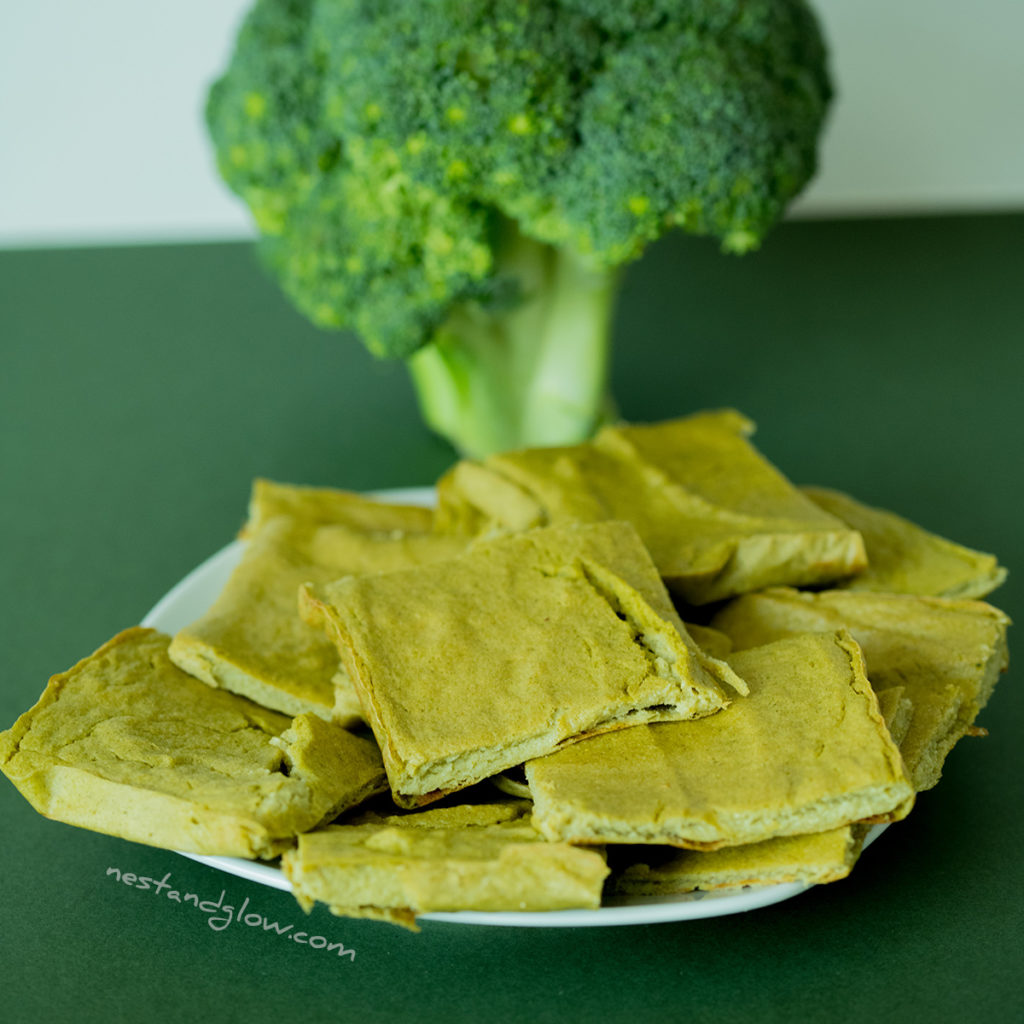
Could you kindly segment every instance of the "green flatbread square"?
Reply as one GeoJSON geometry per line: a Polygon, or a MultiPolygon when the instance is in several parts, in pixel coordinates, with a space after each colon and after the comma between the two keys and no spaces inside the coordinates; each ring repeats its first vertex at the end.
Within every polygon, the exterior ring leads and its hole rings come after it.
{"type": "Polygon", "coordinates": [[[476,544],[461,558],[407,570],[345,579],[305,593],[306,617],[320,621],[335,640],[381,749],[395,801],[408,807],[427,802],[587,735],[649,721],[691,718],[716,712],[728,702],[723,683],[743,692],[744,684],[726,664],[705,654],[687,635],[635,530],[627,524],[612,522],[537,530],[476,544]]]}
{"type": "Polygon", "coordinates": [[[282,514],[311,525],[341,525],[360,532],[380,533],[395,532],[404,534],[431,532],[435,510],[421,506],[384,501],[356,492],[333,488],[298,485],[258,478],[253,481],[248,510],[248,517],[240,532],[242,538],[252,536],[269,520],[282,514]]]}
{"type": "Polygon", "coordinates": [[[728,635],[739,650],[808,631],[845,628],[856,638],[864,653],[868,676],[876,690],[900,685],[913,706],[913,717],[900,749],[917,791],[925,790],[937,784],[945,758],[956,743],[968,733],[1008,663],[1007,639],[1008,617],[985,602],[934,597],[839,590],[811,593],[785,588],[774,588],[735,599],[714,617],[714,626],[728,635]]]}
{"type": "Polygon", "coordinates": [[[607,894],[613,899],[661,896],[786,883],[823,884],[840,880],[848,875],[859,855],[865,828],[847,825],[821,833],[779,837],[755,843],[722,848],[714,851],[684,850],[666,846],[611,848],[609,855],[610,875],[607,894]]]}
{"type": "MultiPolygon", "coordinates": [[[[846,877],[858,859],[869,829],[866,825],[844,825],[825,832],[777,837],[750,844],[723,847],[712,851],[679,849],[667,846],[613,846],[608,849],[611,874],[606,885],[606,894],[611,898],[661,897],[676,894],[788,883],[809,885],[830,883],[846,877]]],[[[911,706],[899,686],[878,693],[879,706],[894,742],[899,746],[909,726],[911,706]]]]}
{"type": "Polygon", "coordinates": [[[449,530],[521,529],[574,521],[624,520],[633,523],[670,589],[690,604],[703,604],[774,584],[820,584],[849,576],[866,566],[863,542],[856,531],[809,500],[755,449],[748,439],[754,425],[739,414],[728,410],[646,425],[619,425],[603,428],[592,441],[569,447],[537,448],[491,455],[481,462],[462,461],[439,482],[438,524],[449,530]]]}
{"type": "Polygon", "coordinates": [[[296,848],[282,856],[282,867],[300,904],[308,910],[317,900],[326,903],[335,914],[388,920],[415,929],[416,914],[441,911],[543,911],[598,907],[608,870],[601,852],[543,841],[527,820],[520,818],[490,824],[455,826],[391,823],[337,826],[300,836],[296,848]]]}
{"type": "Polygon", "coordinates": [[[860,650],[847,633],[808,634],[729,655],[729,663],[747,682],[750,693],[716,715],[690,722],[653,725],[594,738],[525,764],[526,776],[535,805],[534,824],[550,840],[602,843],[658,843],[702,850],[758,842],[778,836],[822,832],[861,820],[902,817],[912,804],[913,790],[864,671],[860,650]]]}
{"type": "Polygon", "coordinates": [[[375,744],[310,714],[290,719],[228,692],[216,690],[182,672],[166,657],[169,638],[153,630],[134,628],[120,634],[66,672],[53,677],[38,703],[0,736],[0,768],[39,813],[56,820],[146,844],[200,854],[267,858],[277,855],[299,833],[312,828],[385,788],[383,768],[375,744]]]}
{"type": "MultiPolygon", "coordinates": [[[[306,583],[322,584],[347,574],[383,571],[452,557],[463,549],[466,541],[453,536],[368,528],[375,512],[383,525],[395,521],[385,505],[364,500],[359,504],[361,528],[316,521],[308,508],[302,516],[278,514],[267,518],[263,506],[256,525],[250,529],[242,557],[213,605],[201,617],[174,635],[169,656],[184,670],[209,684],[240,694],[270,708],[292,715],[309,712],[349,725],[361,721],[361,710],[347,676],[340,671],[337,651],[321,632],[301,620],[298,607],[299,587],[306,583]]],[[[317,504],[316,515],[327,514],[317,504]]]]}
{"type": "Polygon", "coordinates": [[[955,598],[982,598],[1001,585],[1008,571],[999,565],[996,556],[968,548],[930,532],[906,519],[886,510],[866,505],[845,494],[824,488],[806,487],[802,491],[827,512],[839,518],[862,534],[869,563],[864,571],[838,585],[846,589],[955,598]]]}

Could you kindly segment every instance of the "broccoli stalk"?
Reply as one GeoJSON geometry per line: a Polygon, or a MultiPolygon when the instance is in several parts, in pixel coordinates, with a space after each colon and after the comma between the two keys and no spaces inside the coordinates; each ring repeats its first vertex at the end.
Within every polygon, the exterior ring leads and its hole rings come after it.
{"type": "Polygon", "coordinates": [[[594,268],[570,248],[553,246],[525,237],[511,221],[505,221],[496,258],[498,273],[519,281],[523,298],[508,308],[487,308],[478,303],[464,304],[449,317],[430,343],[410,356],[408,362],[425,422],[461,450],[473,454],[519,447],[571,443],[588,438],[611,411],[608,378],[613,310],[620,274],[618,268],[594,268]]]}
{"type": "Polygon", "coordinates": [[[427,423],[468,456],[528,445],[571,443],[588,436],[610,412],[608,372],[612,317],[620,272],[654,240],[673,229],[718,237],[725,252],[755,248],[815,171],[817,141],[831,95],[821,31],[804,0],[436,0],[256,0],[241,29],[230,66],[209,92],[207,119],[221,174],[252,210],[268,263],[297,307],[321,328],[353,330],[377,357],[407,360],[427,423]]]}

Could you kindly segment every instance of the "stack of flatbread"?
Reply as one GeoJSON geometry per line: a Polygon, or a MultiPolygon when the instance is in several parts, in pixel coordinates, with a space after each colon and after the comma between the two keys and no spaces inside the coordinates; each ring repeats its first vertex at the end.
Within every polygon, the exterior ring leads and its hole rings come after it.
{"type": "Polygon", "coordinates": [[[382,502],[345,491],[255,482],[238,565],[209,611],[173,637],[132,627],[50,682],[38,703],[0,737],[1,769],[43,815],[137,841],[197,853],[280,859],[300,904],[415,926],[416,915],[433,911],[595,908],[608,901],[783,882],[824,883],[849,874],[871,824],[898,821],[912,809],[916,793],[935,785],[953,744],[980,731],[974,723],[1007,663],[1007,616],[981,600],[1006,577],[996,560],[830,490],[795,487],[751,445],[752,423],[730,410],[656,424],[609,426],[584,445],[518,451],[456,464],[438,483],[436,509],[382,502]]]}

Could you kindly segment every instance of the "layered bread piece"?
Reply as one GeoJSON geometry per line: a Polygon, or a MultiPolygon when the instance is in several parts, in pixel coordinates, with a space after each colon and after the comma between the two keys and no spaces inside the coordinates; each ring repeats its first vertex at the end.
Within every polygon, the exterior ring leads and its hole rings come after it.
{"type": "MultiPolygon", "coordinates": [[[[508,796],[468,802],[452,802],[455,798],[430,807],[407,810],[396,809],[393,804],[385,809],[386,798],[370,803],[339,820],[337,825],[395,825],[403,827],[460,828],[471,826],[489,826],[511,821],[528,822],[532,811],[532,802],[527,798],[515,798],[508,796]]],[[[457,797],[465,797],[461,792],[457,797]]]]}
{"type": "MultiPolygon", "coordinates": [[[[871,826],[852,823],[821,833],[782,836],[755,843],[724,847],[712,851],[680,849],[666,846],[613,846],[608,849],[611,874],[606,885],[606,895],[612,898],[658,897],[689,893],[788,883],[811,885],[833,882],[847,877],[858,858],[871,826]]],[[[912,709],[899,686],[878,693],[879,706],[894,742],[899,746],[906,734],[912,709]]]]}
{"type": "Polygon", "coordinates": [[[856,531],[809,500],[755,449],[748,439],[754,426],[737,412],[725,410],[649,425],[620,425],[603,428],[593,441],[571,447],[531,449],[493,455],[480,462],[460,461],[439,483],[438,525],[451,531],[495,528],[513,531],[571,521],[627,520],[634,524],[670,589],[690,604],[702,604],[774,584],[819,584],[846,577],[865,568],[864,544],[856,531]]]}
{"type": "Polygon", "coordinates": [[[728,704],[727,687],[743,693],[745,684],[727,664],[706,654],[692,641],[675,612],[646,550],[630,524],[610,522],[540,529],[476,544],[463,556],[446,562],[371,576],[350,577],[304,593],[305,615],[323,626],[335,641],[381,749],[395,801],[406,807],[428,802],[588,735],[650,721],[694,718],[711,714],[728,704]]]}
{"type": "Polygon", "coordinates": [[[309,714],[291,720],[230,693],[215,690],[178,669],[167,657],[168,637],[153,630],[134,628],[120,634],[65,673],[53,677],[37,704],[0,736],[0,767],[38,812],[50,818],[146,844],[200,854],[267,858],[277,855],[299,833],[312,828],[385,788],[383,767],[375,743],[309,714]]]}
{"type": "Polygon", "coordinates": [[[983,598],[1004,582],[1007,572],[993,555],[971,549],[932,533],[910,521],[887,510],[868,506],[841,492],[818,487],[804,487],[803,492],[825,511],[841,519],[863,535],[869,563],[865,571],[839,584],[848,589],[957,598],[983,598]]]}
{"type": "Polygon", "coordinates": [[[602,852],[543,841],[527,820],[519,817],[494,823],[474,825],[392,822],[336,826],[299,836],[297,847],[283,855],[282,868],[300,904],[308,910],[317,900],[326,903],[334,914],[388,920],[414,929],[417,914],[446,911],[544,911],[598,907],[608,870],[602,852]]]}
{"type": "Polygon", "coordinates": [[[609,858],[611,873],[608,884],[608,897],[621,899],[678,895],[698,891],[709,891],[786,883],[823,884],[840,880],[849,874],[859,856],[866,827],[846,825],[822,833],[782,837],[710,851],[684,850],[666,846],[611,848],[609,858]]]}
{"type": "Polygon", "coordinates": [[[526,764],[526,776],[534,801],[534,823],[548,839],[586,843],[654,843],[709,850],[787,835],[823,832],[862,820],[893,820],[906,814],[913,802],[913,790],[864,670],[860,649],[847,632],[803,635],[730,655],[729,662],[748,684],[750,693],[718,714],[692,722],[655,725],[594,738],[526,764]]]}
{"type": "Polygon", "coordinates": [[[385,501],[347,490],[298,485],[257,478],[252,484],[247,519],[240,532],[242,538],[252,536],[270,519],[280,515],[286,515],[313,525],[339,525],[363,532],[427,533],[431,531],[435,511],[423,506],[385,501]]]}
{"type": "Polygon", "coordinates": [[[1007,642],[1008,616],[990,605],[979,601],[835,590],[809,593],[786,588],[774,588],[735,599],[715,616],[713,625],[729,635],[738,650],[808,631],[847,628],[863,649],[869,678],[877,690],[900,685],[913,706],[912,720],[901,750],[915,788],[922,791],[936,785],[946,756],[959,739],[968,733],[1008,663],[1007,642]]]}
{"type": "MultiPolygon", "coordinates": [[[[311,712],[347,725],[361,720],[361,710],[350,683],[340,667],[337,652],[321,631],[303,623],[298,610],[299,587],[306,583],[324,583],[347,574],[382,571],[449,558],[461,551],[466,543],[458,537],[391,529],[389,524],[399,521],[385,504],[351,500],[359,511],[360,528],[315,519],[335,509],[303,508],[297,498],[291,504],[303,514],[266,516],[269,509],[288,504],[282,500],[270,503],[258,485],[253,494],[257,503],[241,559],[215,602],[200,618],[174,635],[169,654],[179,667],[207,683],[241,694],[267,707],[292,715],[311,712]]],[[[293,488],[285,493],[295,498],[293,488]]]]}

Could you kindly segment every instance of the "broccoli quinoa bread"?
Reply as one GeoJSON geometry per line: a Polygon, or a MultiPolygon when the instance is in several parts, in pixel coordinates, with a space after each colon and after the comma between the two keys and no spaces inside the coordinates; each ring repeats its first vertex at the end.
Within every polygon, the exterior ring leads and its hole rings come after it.
{"type": "Polygon", "coordinates": [[[301,715],[292,720],[234,695],[214,689],[182,672],[167,657],[168,638],[153,630],[134,628],[124,631],[68,671],[52,678],[38,703],[0,737],[0,767],[35,808],[47,817],[147,844],[196,853],[262,858],[278,855],[296,836],[384,789],[384,775],[375,745],[315,716],[301,715]]]}
{"type": "Polygon", "coordinates": [[[443,529],[503,528],[513,530],[569,521],[627,520],[634,524],[670,590],[690,604],[703,604],[773,584],[807,585],[829,583],[863,570],[866,560],[861,534],[808,499],[754,448],[748,439],[754,428],[750,421],[730,409],[652,425],[604,427],[592,441],[570,447],[528,449],[459,462],[439,483],[439,523],[443,529]]]}
{"type": "Polygon", "coordinates": [[[607,522],[544,528],[476,544],[462,558],[395,572],[345,578],[322,589],[322,596],[304,590],[307,617],[322,622],[336,642],[382,752],[394,799],[402,806],[422,804],[592,734],[651,721],[694,718],[714,713],[728,702],[726,687],[744,693],[745,685],[727,665],[705,654],[689,637],[676,614],[658,614],[670,606],[655,569],[630,524],[607,522]]]}
{"type": "MultiPolygon", "coordinates": [[[[608,848],[611,871],[607,893],[611,900],[635,897],[661,897],[676,894],[788,883],[807,885],[821,884],[845,878],[852,869],[864,845],[870,826],[859,823],[837,827],[824,832],[777,837],[754,843],[723,847],[710,851],[651,845],[613,845],[608,848]]],[[[909,725],[911,706],[899,686],[877,693],[879,706],[894,742],[901,744],[909,725]]]]}
{"type": "Polygon", "coordinates": [[[807,593],[788,588],[774,588],[739,598],[715,615],[714,625],[729,636],[737,650],[808,631],[847,628],[863,649],[869,677],[876,690],[899,685],[914,708],[910,728],[900,750],[917,791],[928,789],[937,784],[945,757],[956,743],[970,731],[980,710],[985,706],[1000,674],[1008,667],[1007,630],[1009,618],[985,602],[841,590],[807,593]]]}
{"type": "Polygon", "coordinates": [[[656,843],[706,850],[758,842],[779,836],[821,832],[864,820],[897,820],[909,811],[915,795],[863,667],[861,651],[847,633],[810,633],[730,655],[729,662],[746,681],[751,693],[717,714],[697,721],[640,727],[589,740],[526,764],[526,775],[534,800],[534,823],[551,840],[602,843],[656,843]]]}
{"type": "Polygon", "coordinates": [[[856,826],[842,826],[825,832],[782,837],[710,851],[675,848],[671,846],[611,847],[609,857],[611,872],[607,894],[613,898],[649,897],[795,882],[810,885],[837,881],[847,876],[859,857],[865,828],[856,826]]]}
{"type": "Polygon", "coordinates": [[[385,822],[333,826],[300,836],[296,848],[283,854],[282,867],[300,904],[308,910],[316,900],[327,903],[333,912],[347,916],[377,918],[415,928],[415,915],[435,911],[537,911],[599,907],[608,869],[601,851],[545,841],[525,817],[484,824],[414,824],[415,814],[403,819],[389,819],[385,822]]]}
{"type": "Polygon", "coordinates": [[[458,464],[438,483],[438,508],[396,505],[340,490],[255,481],[238,565],[212,608],[172,639],[152,630],[130,628],[50,683],[36,705],[0,736],[0,768],[41,814],[136,841],[189,852],[269,859],[278,853],[300,903],[415,926],[416,914],[454,909],[550,909],[787,881],[811,885],[844,877],[855,863],[871,822],[897,821],[939,776],[947,752],[975,723],[1007,661],[1007,616],[979,599],[1006,577],[996,560],[927,533],[910,522],[820,488],[795,488],[749,444],[750,422],[727,410],[644,427],[618,425],[572,448],[526,450],[458,464]]]}
{"type": "Polygon", "coordinates": [[[267,515],[266,485],[255,490],[254,512],[245,531],[248,539],[239,563],[216,601],[200,618],[174,636],[169,655],[179,667],[211,685],[220,686],[290,715],[309,712],[350,725],[360,720],[359,708],[346,677],[340,672],[337,652],[321,632],[304,623],[297,614],[297,596],[302,583],[324,584],[346,574],[375,572],[453,557],[466,545],[463,539],[420,531],[401,531],[393,525],[400,520],[383,503],[364,500],[358,506],[360,527],[325,520],[329,513],[350,512],[348,503],[339,509],[331,508],[320,490],[314,492],[319,499],[311,514],[293,504],[293,514],[267,515]]]}
{"type": "Polygon", "coordinates": [[[384,502],[362,494],[338,489],[301,486],[258,478],[252,484],[247,518],[238,535],[243,539],[252,536],[268,520],[279,515],[285,515],[312,525],[340,525],[360,532],[379,534],[394,532],[402,535],[431,533],[434,512],[424,506],[384,502]]]}
{"type": "Polygon", "coordinates": [[[998,587],[1006,578],[1007,572],[993,555],[973,550],[940,537],[889,511],[867,506],[840,492],[820,487],[803,487],[803,492],[824,510],[839,518],[862,534],[870,563],[864,571],[836,586],[850,589],[959,598],[982,598],[998,587]]]}
{"type": "Polygon", "coordinates": [[[402,827],[461,828],[472,826],[493,825],[510,821],[524,821],[532,815],[532,802],[529,798],[509,797],[484,787],[477,787],[467,793],[460,793],[451,799],[425,809],[400,809],[391,804],[385,807],[382,797],[369,801],[364,807],[346,816],[344,824],[353,825],[375,824],[380,825],[397,825],[402,827]],[[486,796],[480,792],[487,789],[486,796]]]}

